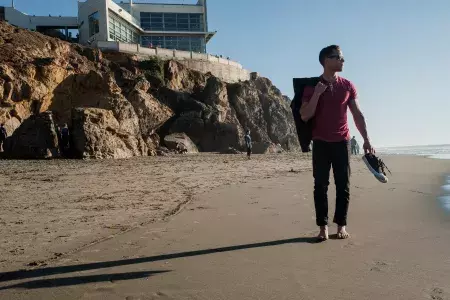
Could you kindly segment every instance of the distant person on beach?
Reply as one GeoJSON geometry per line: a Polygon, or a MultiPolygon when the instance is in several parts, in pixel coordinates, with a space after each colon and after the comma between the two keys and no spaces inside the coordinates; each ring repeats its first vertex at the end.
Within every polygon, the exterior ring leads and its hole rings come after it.
{"type": "Polygon", "coordinates": [[[248,128],[244,137],[245,141],[245,143],[247,151],[247,156],[249,160],[251,158],[252,148],[252,142],[250,134],[250,130],[248,128]]]}
{"type": "Polygon", "coordinates": [[[70,136],[69,129],[67,124],[64,124],[63,128],[61,130],[61,145],[62,151],[64,155],[67,155],[68,151],[70,147],[70,136]]]}
{"type": "Polygon", "coordinates": [[[3,123],[2,125],[1,123],[0,128],[0,151],[3,151],[3,144],[7,137],[7,133],[5,128],[3,123]]]}
{"type": "Polygon", "coordinates": [[[349,129],[347,119],[347,108],[351,110],[356,125],[364,140],[364,149],[367,154],[375,152],[370,142],[366,127],[366,122],[357,100],[357,92],[355,87],[350,81],[336,75],[343,70],[344,58],[339,46],[332,45],[320,50],[319,60],[324,70],[319,83],[314,87],[306,86],[303,94],[300,112],[302,120],[306,122],[313,118],[312,132],[314,145],[313,152],[314,199],[316,214],[316,224],[321,228],[318,237],[319,241],[324,241],[328,239],[328,199],[327,194],[329,183],[330,170],[332,166],[336,188],[336,208],[333,221],[338,225],[337,238],[342,239],[350,238],[346,230],[350,195],[350,172],[349,129]]]}
{"type": "Polygon", "coordinates": [[[358,144],[354,135],[353,138],[351,140],[351,151],[352,155],[356,155],[359,154],[357,150],[357,148],[359,148],[358,144]]]}

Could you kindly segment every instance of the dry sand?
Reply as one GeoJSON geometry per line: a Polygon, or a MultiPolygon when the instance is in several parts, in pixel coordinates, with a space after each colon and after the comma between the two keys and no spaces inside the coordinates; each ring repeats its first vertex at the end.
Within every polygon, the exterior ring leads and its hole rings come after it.
{"type": "MultiPolygon", "coordinates": [[[[378,183],[358,159],[352,162],[353,171],[349,225],[352,238],[344,241],[332,240],[317,245],[311,238],[316,234],[312,196],[312,181],[309,161],[295,155],[260,156],[249,162],[238,156],[201,155],[197,156],[101,162],[2,162],[3,166],[9,165],[8,177],[23,178],[23,183],[3,187],[12,194],[7,202],[2,198],[2,206],[15,207],[36,204],[36,198],[44,209],[33,205],[33,214],[27,208],[25,216],[17,207],[14,215],[25,223],[15,225],[9,209],[2,211],[2,249],[9,249],[8,237],[16,247],[27,244],[34,249],[26,254],[7,255],[0,272],[0,299],[124,299],[128,300],[231,299],[424,299],[450,300],[450,216],[442,210],[437,199],[445,174],[450,171],[450,161],[401,156],[386,157],[386,162],[394,173],[389,184],[378,183]],[[91,242],[119,231],[105,228],[113,224],[135,229],[87,247],[77,240],[91,242]],[[67,253],[27,271],[15,271],[30,259],[45,260],[57,251],[67,253]],[[64,244],[39,231],[45,225],[52,234],[71,236],[64,244]],[[165,220],[160,218],[189,199],[180,213],[165,220]],[[38,232],[39,239],[50,242],[41,246],[27,231],[38,232]],[[87,204],[107,210],[96,211],[83,209],[87,204]],[[75,201],[84,195],[91,195],[90,201],[75,201]],[[159,211],[151,210],[154,203],[163,204],[159,211]],[[26,167],[33,173],[13,173],[26,167]],[[94,216],[84,222],[78,221],[84,215],[94,216]],[[53,211],[48,207],[59,207],[53,211]]],[[[333,205],[334,188],[330,187],[329,196],[333,205]]]]}
{"type": "Polygon", "coordinates": [[[225,155],[203,154],[201,155],[138,158],[127,160],[81,161],[0,161],[0,270],[8,270],[46,264],[48,260],[145,224],[151,223],[174,214],[194,196],[224,185],[243,183],[252,180],[275,177],[285,174],[292,169],[295,171],[311,169],[309,161],[303,159],[303,155],[295,154],[256,156],[249,161],[242,155],[225,155]]]}

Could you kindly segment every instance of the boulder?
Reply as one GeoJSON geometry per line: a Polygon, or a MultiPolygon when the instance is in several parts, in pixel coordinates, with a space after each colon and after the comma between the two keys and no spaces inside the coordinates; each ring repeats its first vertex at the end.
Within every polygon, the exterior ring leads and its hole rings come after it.
{"type": "Polygon", "coordinates": [[[210,77],[207,81],[205,88],[200,96],[200,100],[207,105],[209,105],[216,112],[218,116],[217,121],[220,122],[224,122],[226,118],[230,108],[228,99],[227,88],[227,84],[214,77],[210,77]]]}
{"type": "Polygon", "coordinates": [[[252,144],[252,153],[255,154],[274,154],[281,153],[284,151],[281,145],[268,142],[255,142],[253,143],[252,144]]]}
{"type": "Polygon", "coordinates": [[[112,111],[98,108],[75,108],[72,113],[72,136],[74,152],[77,157],[88,159],[92,158],[99,159],[105,159],[112,158],[117,159],[130,158],[134,156],[142,156],[148,154],[148,149],[143,139],[140,137],[121,130],[119,122],[115,117],[112,111]]]}
{"type": "Polygon", "coordinates": [[[174,112],[167,106],[161,103],[153,96],[141,90],[136,89],[130,93],[128,99],[133,107],[137,117],[139,121],[140,129],[140,133],[145,136],[153,134],[157,129],[161,126],[174,115],[174,112]]]}
{"type": "Polygon", "coordinates": [[[184,133],[174,133],[164,137],[164,143],[169,150],[175,150],[176,152],[183,153],[198,153],[198,150],[196,146],[188,136],[184,133]]]}
{"type": "Polygon", "coordinates": [[[7,138],[4,144],[4,156],[9,158],[20,159],[41,159],[56,158],[60,157],[58,138],[55,128],[53,117],[51,112],[45,112],[40,114],[31,116],[27,119],[16,129],[12,135],[7,138]]]}
{"type": "Polygon", "coordinates": [[[230,105],[236,110],[236,116],[243,128],[250,129],[252,138],[255,142],[265,142],[279,144],[286,150],[299,150],[299,144],[291,110],[285,96],[266,78],[258,77],[253,80],[241,83],[232,84],[228,85],[228,94],[230,105]]]}
{"type": "Polygon", "coordinates": [[[158,146],[156,150],[157,155],[160,156],[166,156],[170,155],[170,150],[165,147],[159,146],[158,146]]]}

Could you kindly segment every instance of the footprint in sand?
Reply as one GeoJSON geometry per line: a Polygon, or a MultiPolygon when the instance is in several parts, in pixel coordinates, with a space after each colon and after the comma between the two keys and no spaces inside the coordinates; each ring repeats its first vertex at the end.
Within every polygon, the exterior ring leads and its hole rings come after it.
{"type": "Polygon", "coordinates": [[[429,295],[430,299],[435,300],[448,300],[450,299],[450,295],[443,290],[443,289],[435,287],[430,290],[429,295]]]}
{"type": "Polygon", "coordinates": [[[154,294],[150,299],[155,300],[168,299],[166,300],[173,299],[175,298],[171,297],[168,295],[162,292],[158,292],[154,294]]]}
{"type": "Polygon", "coordinates": [[[370,269],[370,271],[381,272],[385,270],[389,267],[389,264],[385,262],[381,261],[375,261],[370,269]]]}
{"type": "Polygon", "coordinates": [[[359,243],[357,243],[353,241],[349,241],[349,242],[342,246],[342,248],[351,249],[349,248],[354,248],[362,245],[359,243]]]}
{"type": "Polygon", "coordinates": [[[142,296],[128,296],[123,299],[128,300],[150,300],[155,299],[157,298],[142,296]]]}

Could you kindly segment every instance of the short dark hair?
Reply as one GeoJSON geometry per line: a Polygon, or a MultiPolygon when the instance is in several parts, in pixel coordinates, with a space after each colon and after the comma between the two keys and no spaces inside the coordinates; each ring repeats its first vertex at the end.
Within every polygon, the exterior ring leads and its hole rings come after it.
{"type": "Polygon", "coordinates": [[[4,123],[1,123],[1,126],[4,126],[4,123]]]}
{"type": "Polygon", "coordinates": [[[336,45],[331,45],[324,48],[320,51],[319,57],[319,61],[322,66],[324,65],[324,62],[326,58],[333,54],[334,51],[340,51],[340,46],[336,45]]]}

